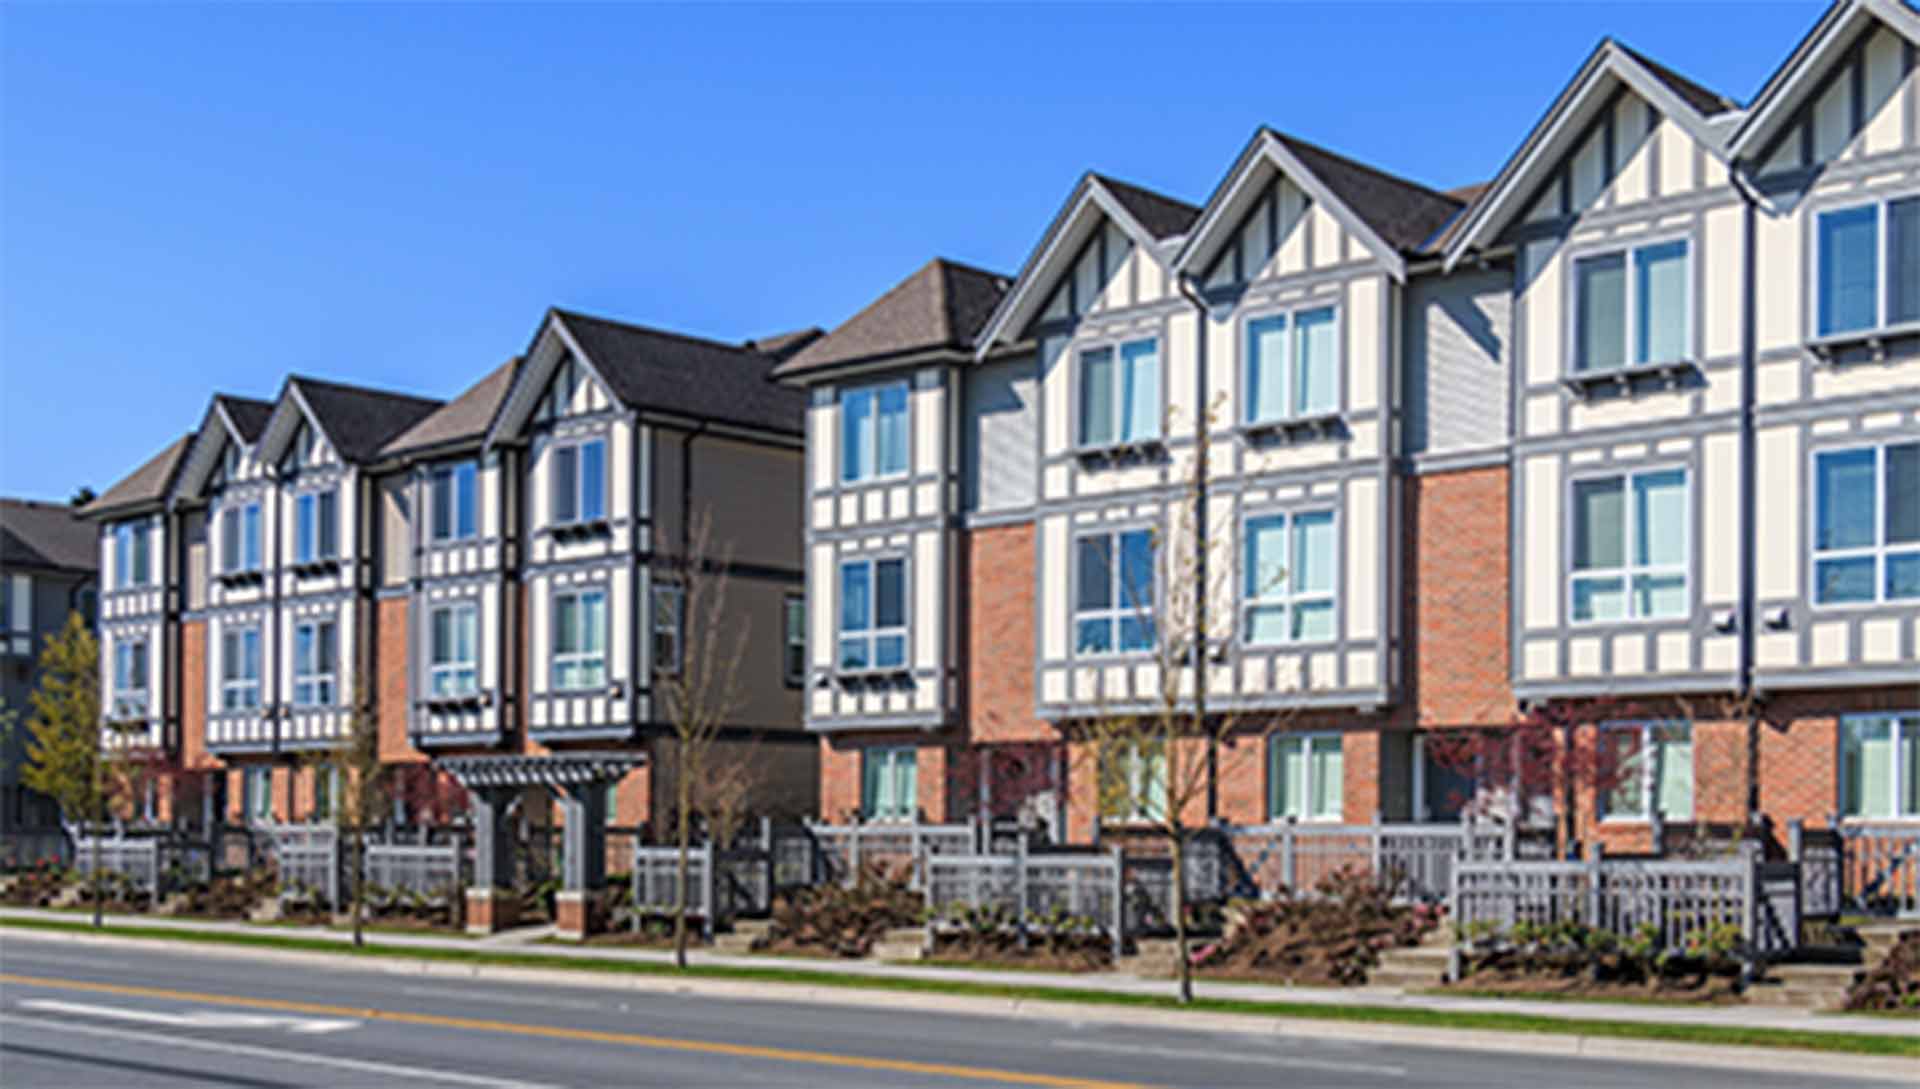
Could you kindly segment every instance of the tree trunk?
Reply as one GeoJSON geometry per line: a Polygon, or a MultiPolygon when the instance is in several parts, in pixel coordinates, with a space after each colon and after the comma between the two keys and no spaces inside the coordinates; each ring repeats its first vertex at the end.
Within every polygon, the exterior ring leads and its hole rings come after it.
{"type": "Polygon", "coordinates": [[[92,856],[92,921],[95,928],[103,927],[102,880],[102,868],[103,854],[101,841],[106,815],[106,801],[102,770],[97,757],[93,772],[95,823],[91,844],[92,856]]]}
{"type": "Polygon", "coordinates": [[[1186,901],[1184,884],[1185,868],[1185,850],[1183,830],[1175,826],[1171,840],[1172,871],[1171,875],[1172,905],[1180,1003],[1187,1004],[1192,1001],[1192,974],[1185,915],[1186,901]]]}
{"type": "Polygon", "coordinates": [[[350,875],[352,882],[351,907],[353,941],[356,948],[364,946],[364,853],[365,849],[362,825],[357,822],[353,828],[350,851],[351,865],[350,875]]]}
{"type": "Polygon", "coordinates": [[[682,741],[676,769],[677,839],[678,846],[674,942],[676,966],[682,969],[687,968],[687,910],[689,875],[691,771],[687,765],[687,744],[682,741]]]}

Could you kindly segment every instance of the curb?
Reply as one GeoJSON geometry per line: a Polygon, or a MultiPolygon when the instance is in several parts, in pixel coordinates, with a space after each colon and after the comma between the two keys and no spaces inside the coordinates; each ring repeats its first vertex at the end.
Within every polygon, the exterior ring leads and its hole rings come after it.
{"type": "MultiPolygon", "coordinates": [[[[1920,1063],[1908,1058],[1565,1034],[1441,1028],[1212,1012],[1144,1009],[1029,998],[1014,999],[877,990],[795,983],[609,974],[602,972],[451,963],[361,953],[345,964],[339,954],[209,944],[192,948],[194,955],[295,964],[323,969],[375,971],[392,975],[661,994],[683,994],[722,999],[802,1001],[813,1005],[924,1011],[979,1016],[1037,1018],[1063,1023],[1166,1027],[1177,1018],[1179,1028],[1240,1034],[1327,1039],[1615,1061],[1664,1063],[1707,1068],[1832,1076],[1838,1063],[1845,1063],[1847,1075],[1912,1084],[1920,1073],[1920,1063]]],[[[102,947],[178,950],[161,940],[105,935],[40,932],[25,929],[9,932],[8,939],[90,943],[102,947]]]]}

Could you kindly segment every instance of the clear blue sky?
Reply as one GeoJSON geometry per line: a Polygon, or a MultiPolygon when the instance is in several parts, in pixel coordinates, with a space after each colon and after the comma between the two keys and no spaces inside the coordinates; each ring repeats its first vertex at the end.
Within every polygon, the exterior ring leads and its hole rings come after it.
{"type": "Polygon", "coordinates": [[[1491,177],[1601,37],[1609,34],[1744,102],[1824,10],[1823,3],[1541,4],[1057,6],[45,6],[0,6],[0,493],[62,499],[83,483],[102,490],[199,420],[213,390],[271,398],[288,371],[448,397],[524,346],[550,303],[729,340],[841,320],[934,254],[1015,272],[1082,170],[1093,168],[1200,203],[1261,122],[1442,188],[1491,177]]]}

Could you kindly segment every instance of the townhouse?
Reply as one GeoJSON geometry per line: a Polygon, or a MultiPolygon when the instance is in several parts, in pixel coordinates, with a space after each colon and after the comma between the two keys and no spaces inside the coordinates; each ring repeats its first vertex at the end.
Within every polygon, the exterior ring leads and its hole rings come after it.
{"type": "MultiPolygon", "coordinates": [[[[57,832],[61,815],[52,800],[25,786],[20,774],[26,758],[32,693],[40,681],[38,661],[48,638],[61,632],[75,612],[91,625],[98,604],[97,553],[92,527],[78,516],[74,505],[0,498],[0,707],[15,717],[0,736],[0,831],[57,832]]],[[[129,658],[120,668],[145,670],[146,662],[129,658]]]]}
{"type": "Polygon", "coordinates": [[[808,392],[806,718],[821,742],[822,808],[830,819],[934,819],[1025,811],[1075,840],[1128,815],[1099,814],[1071,724],[1156,701],[1167,639],[1205,648],[1204,665],[1172,680],[1182,697],[1246,720],[1246,740],[1222,745],[1205,816],[1239,820],[1443,819],[1502,785],[1476,782],[1428,751],[1433,732],[1505,727],[1526,716],[1572,723],[1568,741],[1612,770],[1575,796],[1540,799],[1579,836],[1644,849],[1654,826],[1920,818],[1920,278],[1920,81],[1914,63],[1920,18],[1898,2],[1840,0],[1745,107],[1612,40],[1601,43],[1490,182],[1444,193],[1263,127],[1201,206],[1091,173],[1080,180],[1015,277],[934,261],[775,371],[808,392]]]}

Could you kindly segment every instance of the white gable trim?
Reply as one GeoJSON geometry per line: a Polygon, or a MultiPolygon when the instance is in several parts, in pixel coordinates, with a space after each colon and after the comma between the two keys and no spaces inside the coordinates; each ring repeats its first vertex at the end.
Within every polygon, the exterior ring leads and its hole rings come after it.
{"type": "Polygon", "coordinates": [[[236,425],[216,395],[211,402],[207,413],[188,450],[175,483],[167,497],[168,506],[183,500],[199,498],[204,494],[206,485],[219,461],[219,455],[226,444],[230,443],[246,451],[247,446],[236,425]]]}
{"type": "Polygon", "coordinates": [[[1749,159],[1764,152],[1786,124],[1790,124],[1807,98],[1833,66],[1844,61],[1855,40],[1876,21],[1912,43],[1920,43],[1920,17],[1898,0],[1839,0],[1827,13],[1769,80],[1729,142],[1729,151],[1734,158],[1749,159]]]}
{"type": "Polygon", "coordinates": [[[483,444],[483,451],[490,451],[519,437],[534,414],[559,362],[570,354],[584,366],[593,380],[599,383],[611,401],[619,402],[614,387],[578,343],[557,313],[550,311],[487,432],[483,444]]]}
{"type": "Polygon", "coordinates": [[[265,464],[277,465],[281,456],[298,432],[298,424],[304,420],[321,437],[336,460],[341,460],[339,445],[324,428],[300,389],[297,379],[289,379],[271,415],[258,443],[257,457],[265,464]]]}

